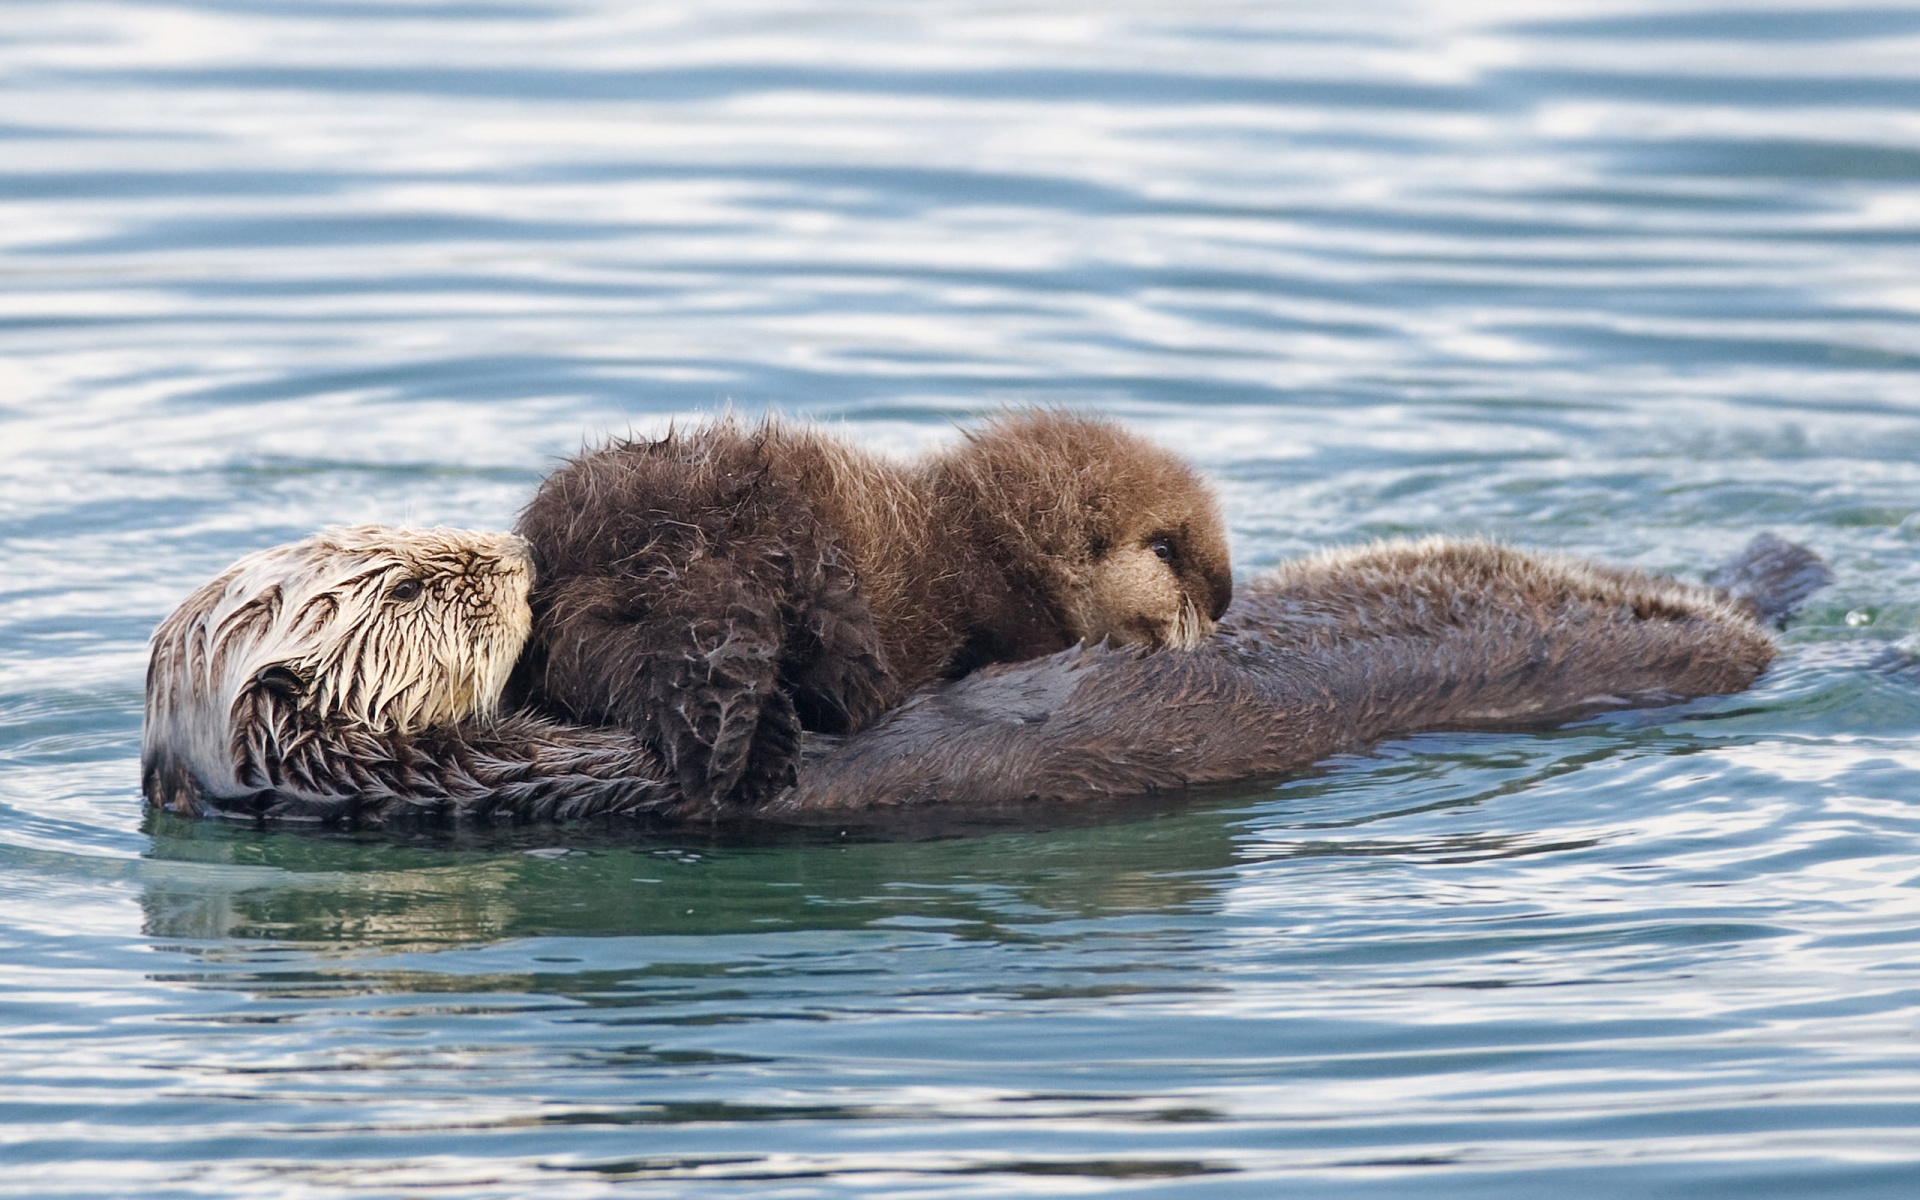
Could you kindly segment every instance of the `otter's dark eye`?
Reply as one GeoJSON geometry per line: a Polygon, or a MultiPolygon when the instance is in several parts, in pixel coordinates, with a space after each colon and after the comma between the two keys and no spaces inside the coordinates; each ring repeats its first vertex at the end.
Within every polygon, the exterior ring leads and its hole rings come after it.
{"type": "Polygon", "coordinates": [[[1172,565],[1176,557],[1176,549],[1171,539],[1164,537],[1155,537],[1149,541],[1147,547],[1162,561],[1172,565]]]}
{"type": "Polygon", "coordinates": [[[405,603],[416,599],[421,595],[423,588],[422,582],[417,579],[410,578],[399,581],[390,588],[388,594],[389,598],[397,602],[405,603]]]}

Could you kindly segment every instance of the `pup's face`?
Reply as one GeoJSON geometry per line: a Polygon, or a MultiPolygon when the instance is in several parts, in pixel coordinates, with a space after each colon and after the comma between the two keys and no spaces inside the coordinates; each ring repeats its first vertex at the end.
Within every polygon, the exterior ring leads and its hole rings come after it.
{"type": "MultiPolygon", "coordinates": [[[[264,690],[302,725],[345,720],[383,732],[411,732],[495,713],[510,670],[530,631],[531,560],[524,540],[506,533],[367,526],[329,530],[313,538],[249,555],[187,601],[156,633],[148,686],[150,722],[160,710],[178,722],[211,723],[237,714],[248,697],[264,690]]],[[[197,740],[199,731],[175,730],[197,740]]]]}
{"type": "Polygon", "coordinates": [[[1019,548],[1026,568],[1043,577],[1068,639],[1193,648],[1209,635],[1232,597],[1230,559],[1224,522],[1211,487],[1184,459],[1105,418],[1039,407],[1005,412],[967,434],[965,442],[943,456],[942,465],[959,486],[981,497],[998,522],[987,525],[994,537],[1019,548]]]}
{"type": "Polygon", "coordinates": [[[1210,493],[1195,479],[1190,487],[1147,503],[1142,500],[1119,507],[1113,527],[1095,534],[1090,547],[1078,615],[1083,639],[1193,649],[1211,633],[1232,597],[1230,560],[1223,523],[1210,493]]]}

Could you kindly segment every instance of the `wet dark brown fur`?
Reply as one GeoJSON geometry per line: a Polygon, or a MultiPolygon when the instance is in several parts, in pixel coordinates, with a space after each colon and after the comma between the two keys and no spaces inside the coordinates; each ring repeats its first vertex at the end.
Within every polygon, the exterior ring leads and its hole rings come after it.
{"type": "Polygon", "coordinates": [[[1775,655],[1765,622],[1780,619],[1829,577],[1815,554],[1764,536],[1715,574],[1713,589],[1487,543],[1438,540],[1384,545],[1302,560],[1246,587],[1214,636],[1193,652],[1081,647],[1022,664],[997,666],[924,690],[866,733],[818,742],[794,786],[767,803],[743,805],[685,796],[647,746],[623,730],[578,728],[528,716],[411,736],[343,729],[316,753],[299,794],[261,793],[170,804],[176,812],[382,825],[417,817],[526,820],[612,815],[688,820],[848,821],[919,812],[1029,811],[1042,804],[1086,804],[1280,776],[1337,753],[1361,751],[1383,739],[1438,729],[1539,729],[1612,708],[1660,704],[1748,688],[1775,655]]]}
{"type": "Polygon", "coordinates": [[[754,804],[792,784],[802,730],[842,734],[863,728],[916,687],[990,663],[1029,659],[1088,640],[1194,645],[1225,608],[1232,590],[1224,528],[1210,490],[1184,462],[1107,422],[1053,411],[1022,411],[989,422],[952,448],[911,464],[881,459],[816,429],[771,421],[749,428],[727,420],[653,441],[619,441],[566,464],[543,484],[517,527],[535,548],[534,633],[518,677],[532,705],[571,721],[631,729],[660,758],[683,795],[700,802],[754,804]]]}

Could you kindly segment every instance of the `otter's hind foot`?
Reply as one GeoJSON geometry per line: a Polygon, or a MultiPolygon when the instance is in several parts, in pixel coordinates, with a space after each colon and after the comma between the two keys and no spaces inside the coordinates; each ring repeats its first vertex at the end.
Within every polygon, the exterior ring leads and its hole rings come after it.
{"type": "Polygon", "coordinates": [[[1757,620],[1782,629],[1810,595],[1831,583],[1834,576],[1822,558],[1812,550],[1765,531],[1754,538],[1743,551],[1708,574],[1704,582],[1750,610],[1757,620]]]}

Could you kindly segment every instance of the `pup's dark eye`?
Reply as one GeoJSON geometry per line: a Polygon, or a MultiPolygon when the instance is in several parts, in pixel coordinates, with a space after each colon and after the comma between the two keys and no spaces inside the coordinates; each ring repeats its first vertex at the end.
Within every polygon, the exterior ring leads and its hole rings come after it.
{"type": "Polygon", "coordinates": [[[1148,547],[1161,561],[1172,564],[1176,557],[1176,549],[1170,538],[1158,537],[1149,541],[1148,547]]]}
{"type": "Polygon", "coordinates": [[[391,587],[388,594],[389,598],[397,602],[409,602],[419,597],[424,589],[420,580],[410,578],[401,580],[391,587]]]}

